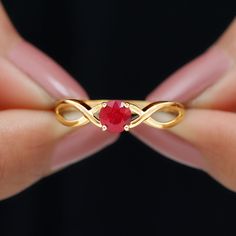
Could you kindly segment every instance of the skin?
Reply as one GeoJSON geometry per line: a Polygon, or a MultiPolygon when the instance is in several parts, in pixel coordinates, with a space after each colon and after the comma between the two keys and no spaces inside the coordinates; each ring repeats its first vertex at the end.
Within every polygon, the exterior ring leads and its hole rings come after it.
{"type": "MultiPolygon", "coordinates": [[[[235,124],[236,118],[235,110],[236,110],[236,85],[235,81],[236,75],[236,68],[235,64],[236,58],[236,21],[235,19],[224,33],[212,46],[215,50],[220,51],[220,55],[224,55],[223,63],[226,59],[228,64],[225,68],[224,73],[221,73],[219,79],[216,80],[199,94],[189,100],[185,101],[187,108],[185,119],[178,125],[170,129],[169,133],[174,135],[175,138],[179,138],[185,142],[192,145],[198,152],[196,155],[198,159],[191,160],[192,154],[192,149],[185,155],[184,150],[181,154],[170,157],[176,161],[189,166],[200,169],[206,172],[220,183],[232,191],[236,191],[236,128],[235,124]]],[[[187,84],[182,82],[178,75],[179,71],[164,82],[160,87],[155,89],[147,98],[151,99],[163,97],[163,91],[168,90],[170,94],[173,92],[181,96],[180,91],[188,92],[183,87],[187,84]]],[[[133,133],[140,139],[149,144],[152,142],[152,147],[157,150],[159,149],[158,143],[153,142],[153,136],[148,135],[153,131],[144,131],[142,126],[133,133]]],[[[196,67],[201,63],[199,59],[195,59],[189,64],[185,66],[181,69],[181,74],[184,78],[185,74],[196,74],[196,67]]],[[[166,142],[171,140],[166,138],[166,142]]],[[[201,70],[202,66],[198,68],[201,70]]],[[[190,88],[192,91],[194,88],[190,88]]]]}
{"type": "Polygon", "coordinates": [[[37,57],[40,53],[40,69],[36,68],[43,78],[44,74],[48,75],[55,81],[58,77],[57,87],[50,86],[50,93],[36,83],[34,78],[16,65],[10,57],[9,54],[16,51],[16,46],[26,44],[19,34],[16,31],[9,20],[2,5],[0,4],[0,90],[0,200],[10,197],[20,192],[42,178],[55,172],[98,151],[116,140],[117,135],[110,135],[106,132],[102,132],[91,125],[89,125],[77,131],[64,126],[55,121],[55,115],[52,109],[55,103],[56,97],[51,94],[59,95],[58,88],[63,88],[63,92],[67,93],[67,96],[88,98],[86,93],[81,86],[74,81],[71,77],[50,59],[35,49],[30,49],[37,57]]]}
{"type": "MultiPolygon", "coordinates": [[[[94,139],[94,145],[87,146],[82,144],[83,152],[82,154],[79,149],[76,159],[61,162],[60,167],[55,168],[52,158],[55,147],[64,137],[72,132],[72,130],[63,126],[55,121],[54,113],[49,110],[52,108],[54,100],[42,87],[37,85],[26,73],[9,60],[7,55],[22,38],[16,31],[10,22],[1,3],[0,5],[0,102],[0,194],[0,200],[8,198],[20,192],[40,179],[53,173],[97,151],[116,140],[117,136],[106,134],[99,136],[99,141],[94,139]]],[[[236,125],[235,127],[236,116],[233,112],[235,111],[236,103],[235,97],[236,89],[234,78],[236,78],[236,69],[234,65],[224,76],[221,80],[215,83],[192,100],[188,102],[188,109],[186,117],[181,124],[171,129],[170,132],[192,144],[199,150],[202,156],[204,165],[200,167],[229,189],[236,191],[236,150],[235,146],[236,136],[236,125]],[[227,91],[223,97],[223,101],[216,96],[222,90],[227,91]],[[207,116],[211,122],[203,122],[207,116]]],[[[235,20],[228,29],[214,45],[222,50],[229,55],[233,62],[236,60],[236,24],[235,20]]],[[[141,128],[136,130],[133,134],[144,141],[146,133],[141,128]]],[[[91,126],[80,131],[86,134],[91,133],[91,136],[98,136],[91,126]]],[[[82,93],[86,97],[86,93],[80,86],[78,90],[82,93]]],[[[85,136],[90,140],[90,135],[85,136]]]]}

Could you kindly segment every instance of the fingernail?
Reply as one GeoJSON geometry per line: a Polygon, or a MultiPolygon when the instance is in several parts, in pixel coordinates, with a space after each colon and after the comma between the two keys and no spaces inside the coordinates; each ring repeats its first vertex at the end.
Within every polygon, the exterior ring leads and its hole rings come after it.
{"type": "Polygon", "coordinates": [[[3,57],[0,57],[0,72],[1,70],[0,77],[0,110],[7,109],[14,109],[18,108],[25,109],[51,109],[53,100],[49,94],[43,89],[35,83],[26,75],[20,71],[7,59],[3,57]]]}
{"type": "Polygon", "coordinates": [[[172,160],[188,166],[195,168],[199,168],[200,166],[204,166],[204,160],[198,157],[202,154],[192,145],[188,143],[183,139],[178,137],[172,133],[161,130],[154,129],[150,127],[142,125],[134,129],[133,132],[135,135],[137,137],[153,149],[172,160]]]}
{"type": "MultiPolygon", "coordinates": [[[[195,97],[218,80],[230,69],[233,64],[233,60],[220,49],[219,49],[214,46],[205,53],[179,70],[171,76],[158,87],[148,96],[147,100],[155,101],[160,100],[174,100],[186,103],[195,97]]],[[[166,156],[176,161],[189,166],[201,169],[204,169],[204,161],[200,152],[191,144],[174,134],[168,131],[152,130],[154,129],[148,127],[142,128],[143,127],[134,131],[135,135],[152,147],[166,156]]]]}
{"type": "Polygon", "coordinates": [[[64,70],[59,66],[50,58],[28,42],[21,40],[8,52],[8,59],[18,68],[29,76],[33,80],[42,87],[54,98],[70,97],[74,98],[78,97],[82,98],[86,98],[87,96],[85,92],[79,84],[64,70]]]}
{"type": "Polygon", "coordinates": [[[148,96],[147,100],[177,100],[185,103],[194,98],[199,94],[218,80],[231,68],[234,62],[232,58],[221,49],[214,46],[213,47],[193,61],[189,63],[182,68],[176,72],[165,81],[159,86],[148,96]]]}
{"type": "Polygon", "coordinates": [[[57,144],[54,151],[52,158],[52,173],[66,167],[85,158],[87,156],[89,156],[98,151],[102,149],[115,141],[119,137],[116,135],[112,135],[107,132],[103,132],[98,128],[91,125],[87,125],[78,129],[76,132],[70,133],[62,138],[57,144]]]}

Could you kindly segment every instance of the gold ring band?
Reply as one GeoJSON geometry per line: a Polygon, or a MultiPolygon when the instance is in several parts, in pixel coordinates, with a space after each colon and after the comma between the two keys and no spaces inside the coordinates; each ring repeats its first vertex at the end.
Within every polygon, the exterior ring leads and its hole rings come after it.
{"type": "Polygon", "coordinates": [[[176,125],[183,119],[185,110],[183,104],[178,102],[168,101],[160,101],[154,102],[134,100],[83,100],[69,99],[65,99],[57,102],[55,107],[56,119],[64,125],[71,127],[82,126],[86,124],[91,123],[100,128],[104,131],[107,130],[113,132],[120,132],[124,130],[127,131],[143,123],[144,123],[155,128],[163,129],[172,127],[176,125]],[[172,115],[168,120],[162,121],[158,120],[154,118],[156,113],[168,113],[172,115]],[[67,113],[75,112],[79,112],[80,116],[72,119],[67,117],[67,113]]]}

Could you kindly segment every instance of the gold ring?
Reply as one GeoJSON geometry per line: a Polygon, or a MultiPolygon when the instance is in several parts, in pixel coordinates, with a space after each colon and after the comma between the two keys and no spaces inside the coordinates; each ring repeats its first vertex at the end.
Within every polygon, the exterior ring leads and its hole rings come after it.
{"type": "Polygon", "coordinates": [[[82,126],[86,124],[91,123],[100,128],[104,131],[107,130],[111,132],[118,132],[127,131],[143,123],[144,123],[155,128],[163,129],[172,127],[178,124],[184,118],[184,105],[178,102],[168,101],[161,101],[153,102],[134,100],[87,100],[65,99],[64,100],[60,100],[56,103],[55,110],[57,120],[63,124],[63,125],[71,127],[82,126]],[[166,115],[164,120],[158,120],[158,114],[164,114],[168,114],[168,120],[166,115]]]}

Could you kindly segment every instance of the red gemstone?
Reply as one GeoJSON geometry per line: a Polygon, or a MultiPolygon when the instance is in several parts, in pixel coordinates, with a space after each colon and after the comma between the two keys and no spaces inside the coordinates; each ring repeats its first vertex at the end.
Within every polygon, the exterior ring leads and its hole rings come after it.
{"type": "Polygon", "coordinates": [[[106,106],[101,108],[99,115],[99,117],[101,124],[106,126],[108,131],[113,132],[120,132],[124,131],[124,126],[130,124],[132,114],[130,109],[126,107],[125,106],[124,102],[117,100],[113,100],[115,101],[110,101],[106,103],[106,106]]]}

